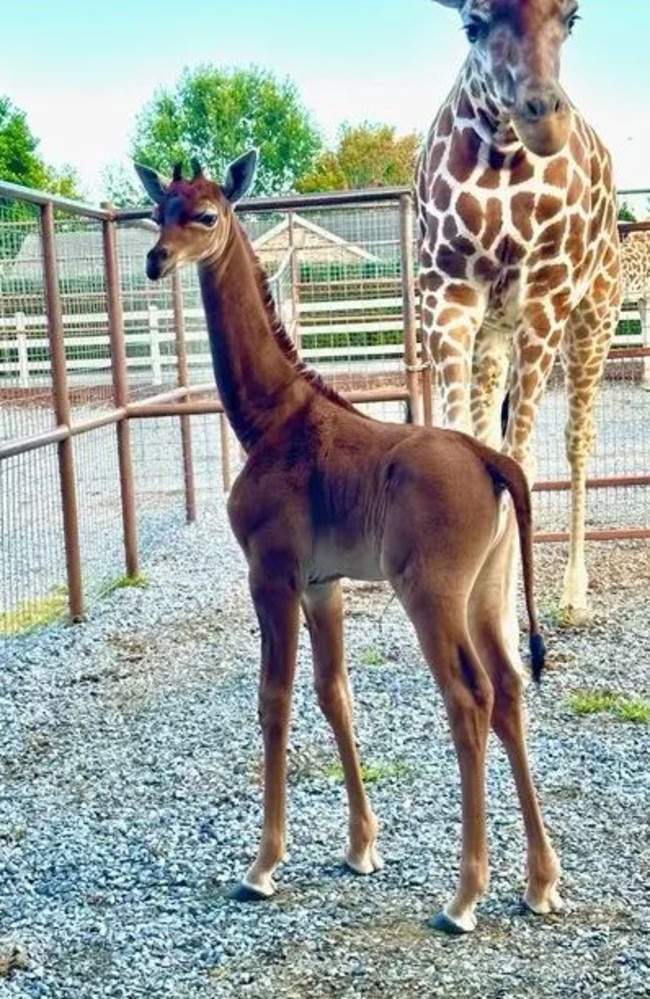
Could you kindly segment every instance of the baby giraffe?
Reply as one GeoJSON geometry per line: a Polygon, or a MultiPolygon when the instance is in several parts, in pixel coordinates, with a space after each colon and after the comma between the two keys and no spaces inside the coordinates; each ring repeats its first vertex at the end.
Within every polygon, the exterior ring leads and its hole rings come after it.
{"type": "Polygon", "coordinates": [[[441,691],[458,757],[462,807],[462,854],[457,892],[433,920],[434,927],[453,934],[471,931],[476,926],[475,905],[488,886],[484,779],[487,734],[490,724],[506,748],[522,810],[528,854],[527,906],[536,913],[549,913],[562,907],[556,886],[560,867],[545,830],[528,764],[520,673],[509,652],[503,628],[508,545],[504,543],[508,493],[515,511],[521,549],[533,674],[539,679],[544,655],[532,594],[531,499],[524,474],[515,461],[458,432],[376,421],[357,410],[302,364],[276,313],[266,277],[232,208],[251,186],[258,154],[250,150],[229,166],[223,186],[208,180],[195,160],[190,180],[176,167],[169,182],[147,166],[136,169],[154,203],[161,234],[147,257],[147,275],[154,281],[168,276],[180,263],[197,263],[218,391],[226,413],[247,457],[227,502],[231,526],[248,562],[250,591],[262,634],[259,710],[264,746],[264,823],[256,859],[232,895],[239,900],[266,899],[275,892],[273,876],[286,848],[286,756],[301,607],[310,632],[317,697],[334,735],[341,758],[349,805],[349,840],[345,859],[350,870],[367,876],[383,867],[377,844],[378,825],[364,788],[356,746],[343,643],[341,577],[388,581],[414,625],[424,655],[441,691]]]}

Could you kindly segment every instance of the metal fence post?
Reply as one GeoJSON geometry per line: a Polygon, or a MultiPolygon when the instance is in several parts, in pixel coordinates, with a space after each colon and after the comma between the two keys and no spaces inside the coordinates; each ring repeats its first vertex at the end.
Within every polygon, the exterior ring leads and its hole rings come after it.
{"type": "MultiPolygon", "coordinates": [[[[103,220],[103,244],[110,343],[112,382],[115,408],[124,408],[128,403],[128,383],[124,325],[117,256],[115,221],[103,220]]],[[[136,507],[129,419],[124,417],[116,423],[124,550],[127,577],[135,578],[139,570],[136,507]]]]}
{"type": "Polygon", "coordinates": [[[400,196],[399,205],[402,297],[403,305],[404,359],[411,412],[411,419],[416,424],[422,424],[422,399],[420,381],[421,367],[418,356],[417,331],[415,303],[413,248],[413,199],[408,193],[400,196]]]}
{"type": "MultiPolygon", "coordinates": [[[[650,351],[650,300],[646,297],[639,302],[639,307],[642,335],[642,347],[650,351]]],[[[642,386],[646,391],[650,391],[650,356],[646,355],[642,359],[642,386]]]]}
{"type": "MultiPolygon", "coordinates": [[[[176,356],[177,366],[177,383],[179,387],[188,388],[189,382],[183,303],[182,285],[179,273],[175,270],[172,277],[172,299],[174,322],[176,356]]],[[[187,523],[193,523],[196,519],[197,513],[191,425],[191,417],[187,415],[180,415],[180,421],[186,514],[187,523]]],[[[186,393],[181,397],[185,400],[190,396],[186,393]]]]}
{"type": "Polygon", "coordinates": [[[300,272],[295,241],[295,233],[294,229],[295,213],[290,211],[288,217],[288,238],[290,253],[290,291],[292,315],[291,327],[288,332],[292,335],[297,350],[300,352],[301,346],[301,332],[299,318],[299,276],[300,272]]]}
{"type": "Polygon", "coordinates": [[[25,318],[25,313],[21,311],[15,313],[16,334],[18,358],[19,384],[20,389],[29,387],[29,370],[27,340],[25,318]]]}
{"type": "Polygon", "coordinates": [[[222,483],[223,489],[226,493],[230,491],[231,485],[230,455],[229,426],[228,421],[224,413],[219,414],[221,452],[222,483]]]}
{"type": "MultiPolygon", "coordinates": [[[[65,347],[57,263],[53,203],[48,202],[40,207],[40,216],[45,298],[52,379],[52,389],[56,423],[69,429],[71,425],[71,409],[67,378],[65,347]]],[[[84,603],[78,513],[74,459],[74,441],[68,436],[57,444],[68,592],[69,615],[73,622],[82,621],[84,614],[84,603]]]]}
{"type": "Polygon", "coordinates": [[[157,306],[153,305],[149,305],[148,309],[149,323],[150,354],[152,373],[152,380],[155,385],[162,384],[162,365],[160,349],[160,340],[159,311],[157,306]]]}

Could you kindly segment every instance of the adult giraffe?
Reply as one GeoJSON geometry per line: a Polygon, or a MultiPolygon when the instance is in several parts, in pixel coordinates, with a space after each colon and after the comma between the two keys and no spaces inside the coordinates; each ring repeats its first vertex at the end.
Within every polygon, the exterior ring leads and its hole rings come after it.
{"type": "Polygon", "coordinates": [[[261,632],[260,718],[264,742],[264,824],[258,856],[234,894],[237,900],[265,899],[274,893],[273,873],[283,857],[286,841],[286,753],[301,606],[309,627],[318,699],[336,739],[344,771],[350,811],[347,865],[359,874],[371,874],[383,865],[377,847],[377,823],[364,789],[356,747],[343,647],[341,577],[388,580],[413,622],[425,656],[442,692],[459,761],[462,807],[462,854],[458,891],[434,921],[436,928],[455,933],[469,932],[476,926],[475,906],[488,883],[484,775],[487,735],[490,724],[506,747],[522,809],[528,849],[527,905],[539,914],[560,910],[558,861],[545,830],[528,764],[519,672],[504,644],[501,625],[501,557],[495,549],[503,490],[512,496],[520,534],[533,670],[538,676],[543,663],[543,643],[538,633],[532,593],[532,549],[529,489],[518,463],[464,435],[428,428],[374,421],[357,410],[299,362],[296,350],[278,318],[267,281],[232,208],[251,186],[257,155],[252,151],[231,164],[222,187],[208,180],[195,162],[193,178],[184,180],[179,166],[168,183],[147,166],[136,169],[155,206],[161,235],[147,256],[147,274],[153,281],[169,275],[180,263],[197,262],[217,384],[223,406],[247,456],[227,503],[231,524],[248,561],[250,589],[261,632]]]}
{"type": "MultiPolygon", "coordinates": [[[[622,241],[621,250],[621,264],[623,295],[624,300],[634,302],[638,308],[641,325],[642,346],[650,346],[650,229],[629,232],[622,241]]],[[[650,357],[644,357],[643,362],[642,387],[650,392],[650,357]]]]}
{"type": "Polygon", "coordinates": [[[560,49],[579,17],[577,0],[435,0],[460,12],[471,49],[452,91],[436,115],[422,151],[417,176],[421,246],[420,271],[423,333],[430,338],[442,396],[445,423],[495,446],[501,446],[501,406],[507,392],[510,405],[503,447],[535,477],[529,449],[536,411],[557,352],[561,349],[568,395],[566,450],[571,472],[572,497],[569,558],[560,605],[567,622],[584,618],[587,608],[587,578],[584,553],[586,469],[594,438],[594,402],[620,306],[619,248],[610,156],[595,133],[568,99],[559,83],[560,49]]]}

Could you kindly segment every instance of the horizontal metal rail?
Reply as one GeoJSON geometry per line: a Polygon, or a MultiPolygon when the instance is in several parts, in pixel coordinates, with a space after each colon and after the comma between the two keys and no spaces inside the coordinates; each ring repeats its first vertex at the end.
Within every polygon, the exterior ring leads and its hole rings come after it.
{"type": "Polygon", "coordinates": [[[51,204],[54,209],[65,211],[88,218],[103,220],[110,220],[115,218],[115,211],[92,206],[82,202],[4,181],[0,181],[0,196],[11,200],[31,203],[40,206],[51,204]]]}
{"type": "MultiPolygon", "coordinates": [[[[338,191],[308,194],[292,194],[269,197],[246,198],[237,204],[236,210],[243,215],[248,212],[283,211],[351,205],[391,203],[397,208],[401,197],[411,192],[407,187],[386,188],[338,191]]],[[[138,207],[117,209],[114,216],[118,222],[134,221],[151,217],[152,206],[142,206],[138,207]]]]}
{"type": "MultiPolygon", "coordinates": [[[[585,533],[585,540],[598,542],[603,541],[642,540],[650,539],[650,528],[626,528],[607,530],[587,530],[585,533]]],[[[548,542],[553,543],[570,541],[568,532],[539,532],[534,534],[534,542],[548,542]]]]}
{"type": "Polygon", "coordinates": [[[27,452],[59,443],[70,438],[82,435],[107,426],[113,425],[127,418],[128,414],[126,407],[122,407],[101,415],[70,424],[61,424],[47,431],[14,440],[0,445],[0,460],[7,458],[14,457],[27,452]]]}
{"type": "MultiPolygon", "coordinates": [[[[587,489],[623,488],[649,486],[650,482],[650,475],[628,475],[626,476],[596,477],[587,479],[586,484],[587,489]]],[[[535,483],[532,488],[534,492],[550,492],[569,491],[571,487],[571,480],[546,480],[535,483]]]]}

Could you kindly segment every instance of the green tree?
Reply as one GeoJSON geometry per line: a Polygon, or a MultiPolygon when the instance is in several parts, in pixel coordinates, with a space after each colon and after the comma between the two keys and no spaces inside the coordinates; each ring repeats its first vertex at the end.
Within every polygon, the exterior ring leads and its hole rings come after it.
{"type": "Polygon", "coordinates": [[[320,136],[299,98],[295,85],[289,79],[279,80],[271,72],[257,67],[223,70],[207,64],[192,70],[186,69],[174,90],[159,90],[138,116],[131,150],[133,158],[168,174],[174,161],[188,163],[191,156],[196,156],[209,174],[218,179],[222,177],[228,164],[252,145],[259,149],[260,157],[255,189],[256,195],[268,195],[291,191],[297,178],[309,170],[322,147],[320,136]]]}
{"type": "Polygon", "coordinates": [[[2,180],[35,188],[41,188],[45,178],[45,170],[42,161],[37,155],[38,141],[30,131],[25,114],[13,106],[8,97],[0,97],[0,176],[2,180]]]}
{"type": "Polygon", "coordinates": [[[7,96],[0,98],[0,179],[28,187],[73,198],[80,197],[78,176],[72,167],[68,166],[57,169],[46,165],[38,151],[39,141],[30,130],[25,113],[15,107],[7,96]]]}
{"type": "Polygon", "coordinates": [[[396,129],[389,125],[364,123],[356,126],[345,124],[340,128],[336,149],[322,153],[314,167],[299,179],[296,188],[302,192],[313,192],[342,189],[355,189],[411,185],[422,137],[416,133],[410,133],[401,137],[396,137],[396,129]]]}
{"type": "MultiPolygon", "coordinates": [[[[81,198],[78,178],[74,170],[68,166],[58,169],[48,166],[38,152],[39,143],[29,127],[25,113],[14,106],[8,97],[4,96],[0,98],[0,179],[5,181],[71,198],[81,198]]],[[[17,251],[26,232],[26,225],[34,219],[34,210],[26,204],[12,199],[0,198],[0,257],[13,256],[17,251]]]]}
{"type": "Polygon", "coordinates": [[[619,208],[618,213],[618,217],[619,221],[630,222],[637,222],[636,216],[626,201],[623,201],[619,208]]]}
{"type": "MultiPolygon", "coordinates": [[[[142,204],[144,197],[142,186],[133,168],[128,169],[119,163],[110,163],[103,169],[101,180],[105,199],[115,207],[119,208],[142,204]]],[[[168,164],[165,171],[168,171],[168,164]]]]}

